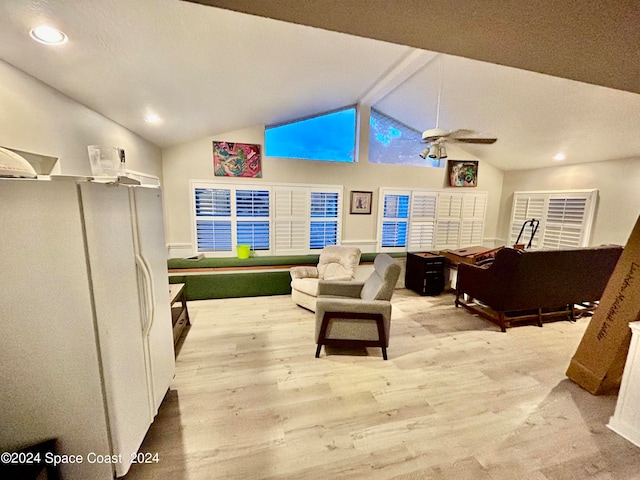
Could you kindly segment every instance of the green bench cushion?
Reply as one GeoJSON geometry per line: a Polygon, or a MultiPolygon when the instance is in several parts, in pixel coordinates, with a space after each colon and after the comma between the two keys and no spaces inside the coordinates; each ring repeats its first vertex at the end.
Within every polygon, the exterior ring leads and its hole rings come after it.
{"type": "MultiPolygon", "coordinates": [[[[215,258],[205,258],[198,260],[187,260],[176,258],[168,260],[168,267],[170,271],[169,283],[184,283],[186,300],[195,300],[291,294],[290,284],[291,280],[288,268],[282,271],[273,271],[280,267],[287,267],[294,265],[314,265],[318,263],[319,255],[296,255],[294,256],[258,256],[245,259],[239,259],[235,257],[215,258]],[[229,268],[232,270],[209,273],[212,268],[229,268]],[[252,267],[268,267],[272,266],[274,270],[252,270],[252,267]],[[185,270],[185,274],[181,274],[180,270],[185,270]],[[248,271],[242,271],[244,266],[248,271]],[[202,272],[196,271],[202,268],[202,272]]],[[[361,263],[371,263],[375,258],[377,253],[367,253],[361,255],[361,263]]],[[[397,258],[406,257],[404,252],[389,254],[397,258]]]]}
{"type": "MultiPolygon", "coordinates": [[[[240,259],[236,257],[207,257],[197,260],[187,260],[179,258],[168,259],[168,266],[169,270],[184,269],[209,268],[240,267],[261,266],[304,265],[317,265],[319,258],[319,254],[315,255],[268,256],[256,256],[245,259],[240,259]]],[[[361,257],[361,262],[372,262],[378,253],[363,253],[361,257]]],[[[390,253],[391,257],[406,257],[404,252],[390,253]]]]}

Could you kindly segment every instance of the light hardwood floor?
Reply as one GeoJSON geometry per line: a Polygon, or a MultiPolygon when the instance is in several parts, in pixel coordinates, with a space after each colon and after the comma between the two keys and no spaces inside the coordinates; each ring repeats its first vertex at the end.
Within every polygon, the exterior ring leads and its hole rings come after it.
{"type": "Polygon", "coordinates": [[[453,306],[454,296],[448,293],[437,297],[421,297],[408,290],[395,291],[388,362],[382,360],[380,349],[331,350],[314,359],[314,314],[292,304],[288,296],[261,297],[188,302],[193,324],[179,353],[175,379],[140,451],[158,452],[159,463],[133,466],[126,480],[143,479],[199,480],[204,479],[306,479],[561,480],[593,478],[603,480],[640,479],[640,449],[605,427],[615,408],[616,395],[593,396],[566,378],[565,371],[590,319],[513,327],[503,334],[496,326],[453,306]]]}

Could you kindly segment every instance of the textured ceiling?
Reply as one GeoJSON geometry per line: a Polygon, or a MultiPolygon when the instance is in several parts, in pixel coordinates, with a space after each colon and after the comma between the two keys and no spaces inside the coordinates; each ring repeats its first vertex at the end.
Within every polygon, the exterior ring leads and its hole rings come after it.
{"type": "Polygon", "coordinates": [[[420,0],[352,0],[346,1],[300,0],[184,0],[252,14],[361,36],[528,70],[613,88],[640,93],[640,3],[636,0],[584,0],[574,1],[542,0],[454,0],[425,2],[420,0]]]}
{"type": "MultiPolygon", "coordinates": [[[[252,126],[276,123],[361,102],[375,106],[419,130],[435,126],[440,57],[432,53],[396,44],[175,0],[1,0],[0,5],[0,58],[162,147],[252,126]],[[29,28],[44,21],[65,30],[70,40],[66,45],[53,48],[34,43],[28,36],[29,28]],[[164,121],[154,126],[142,121],[147,112],[157,112],[164,121]]],[[[555,165],[551,157],[561,149],[567,154],[567,163],[640,157],[640,94],[632,93],[453,56],[444,56],[440,128],[468,128],[499,137],[498,143],[490,146],[463,146],[466,150],[504,170],[555,165]]],[[[260,5],[284,2],[255,2],[260,5]]]]}

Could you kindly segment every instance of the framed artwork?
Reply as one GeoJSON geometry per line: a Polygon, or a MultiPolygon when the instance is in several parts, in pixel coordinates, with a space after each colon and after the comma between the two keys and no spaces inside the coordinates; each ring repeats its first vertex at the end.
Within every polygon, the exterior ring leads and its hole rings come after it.
{"type": "Polygon", "coordinates": [[[362,191],[352,191],[351,195],[350,214],[371,214],[372,196],[372,192],[362,191]]]}
{"type": "Polygon", "coordinates": [[[262,178],[260,145],[233,142],[213,141],[213,151],[214,173],[215,176],[247,177],[258,178],[262,178]]]}
{"type": "Polygon", "coordinates": [[[448,160],[448,170],[451,187],[477,187],[478,161],[466,161],[448,160]]]}

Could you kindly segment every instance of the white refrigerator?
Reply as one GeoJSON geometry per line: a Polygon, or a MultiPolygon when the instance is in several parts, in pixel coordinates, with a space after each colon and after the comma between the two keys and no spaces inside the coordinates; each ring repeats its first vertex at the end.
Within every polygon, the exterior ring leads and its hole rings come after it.
{"type": "Polygon", "coordinates": [[[99,183],[79,178],[62,178],[53,180],[0,179],[0,310],[0,451],[13,450],[51,438],[57,439],[58,454],[67,455],[59,466],[64,479],[105,479],[124,476],[140,446],[173,378],[175,367],[161,189],[99,183]]]}

